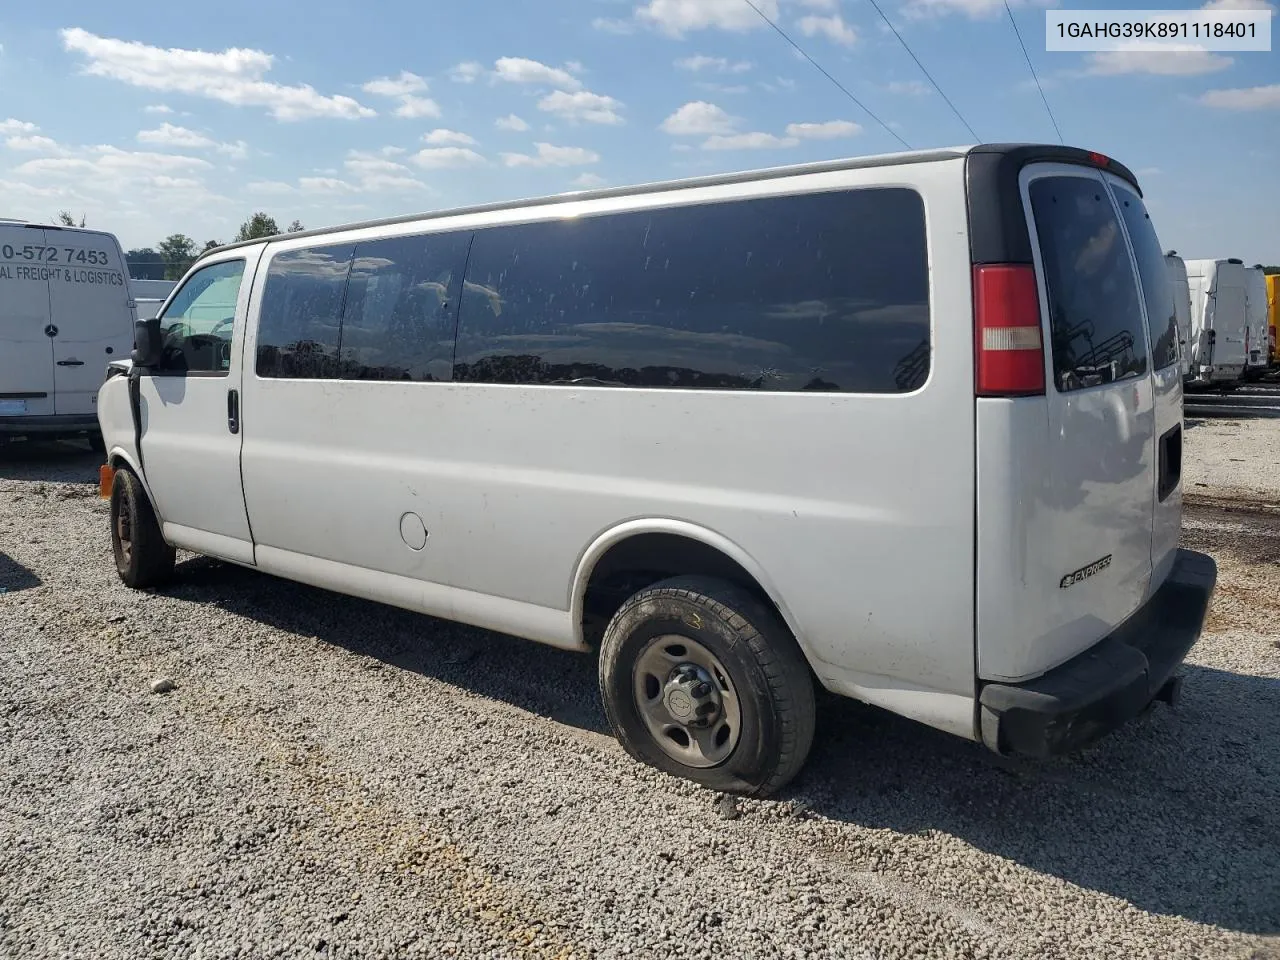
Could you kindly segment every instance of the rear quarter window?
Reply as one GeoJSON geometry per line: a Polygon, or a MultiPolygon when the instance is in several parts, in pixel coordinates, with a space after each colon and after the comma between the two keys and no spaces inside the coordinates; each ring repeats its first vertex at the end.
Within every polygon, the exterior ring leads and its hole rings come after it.
{"type": "Polygon", "coordinates": [[[1033,180],[1028,189],[1042,259],[1048,302],[1055,383],[1060,391],[1071,391],[1139,376],[1147,373],[1147,347],[1138,287],[1120,223],[1106,187],[1099,177],[1053,176],[1033,180]]]}

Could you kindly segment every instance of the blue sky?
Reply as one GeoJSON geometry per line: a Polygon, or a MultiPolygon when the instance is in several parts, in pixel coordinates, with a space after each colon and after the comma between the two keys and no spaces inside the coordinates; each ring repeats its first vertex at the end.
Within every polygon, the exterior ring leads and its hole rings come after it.
{"type": "MultiPolygon", "coordinates": [[[[125,247],[151,245],[171,232],[226,241],[254,209],[314,226],[470,203],[901,149],[890,134],[798,55],[742,0],[367,0],[363,3],[220,0],[215,4],[70,3],[3,5],[0,13],[0,215],[45,221],[64,207],[119,235],[125,247]]],[[[1010,1],[1067,142],[1108,153],[1138,171],[1164,245],[1189,257],[1238,256],[1249,262],[1280,263],[1280,53],[1053,54],[1044,51],[1044,5],[1034,0],[1010,1]]],[[[882,8],[983,141],[1056,139],[1005,12],[1003,0],[879,0],[882,8]]],[[[912,147],[956,146],[973,140],[866,0],[755,0],[756,4],[912,147]]],[[[1171,3],[1091,1],[1073,6],[1150,9],[1171,3]]],[[[1267,0],[1200,0],[1207,7],[1268,6],[1267,0]]]]}

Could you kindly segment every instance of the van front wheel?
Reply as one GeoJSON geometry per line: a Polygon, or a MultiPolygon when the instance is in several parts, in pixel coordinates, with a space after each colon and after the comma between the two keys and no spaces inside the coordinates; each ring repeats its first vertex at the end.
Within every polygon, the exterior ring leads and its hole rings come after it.
{"type": "Polygon", "coordinates": [[[175,566],[175,549],[164,541],[158,520],[139,479],[130,469],[122,467],[115,472],[112,484],[110,507],[112,546],[117,570],[121,580],[131,588],[145,588],[158,585],[170,576],[175,566]]]}
{"type": "Polygon", "coordinates": [[[702,577],[680,577],[663,581],[632,596],[615,614],[606,631],[600,654],[599,677],[603,704],[613,732],[630,755],[650,765],[717,790],[761,797],[776,792],[796,775],[808,756],[815,725],[814,692],[807,665],[793,637],[774,612],[749,592],[728,582],[702,577]]]}

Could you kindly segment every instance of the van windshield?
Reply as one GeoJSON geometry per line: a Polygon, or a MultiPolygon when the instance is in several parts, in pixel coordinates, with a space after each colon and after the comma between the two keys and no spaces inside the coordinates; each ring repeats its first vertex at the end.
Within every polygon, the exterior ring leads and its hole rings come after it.
{"type": "Polygon", "coordinates": [[[1079,176],[1053,176],[1032,181],[1029,192],[1047,287],[1055,381],[1059,391],[1070,391],[1140,376],[1147,372],[1147,345],[1138,289],[1124,235],[1106,187],[1099,178],[1079,176]]]}

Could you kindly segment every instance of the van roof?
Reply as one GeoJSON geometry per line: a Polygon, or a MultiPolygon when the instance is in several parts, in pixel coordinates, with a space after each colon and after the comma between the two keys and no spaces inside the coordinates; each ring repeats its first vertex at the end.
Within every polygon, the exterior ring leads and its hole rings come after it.
{"type": "Polygon", "coordinates": [[[204,252],[201,257],[258,243],[324,236],[342,231],[428,220],[460,215],[666,191],[747,182],[808,174],[959,159],[970,154],[997,154],[1019,166],[1032,161],[1054,161],[1100,166],[1138,186],[1135,176],[1127,167],[1098,153],[1060,145],[1025,143],[1001,143],[972,145],[847,158],[640,184],[475,205],[354,222],[226,244],[204,252]]]}
{"type": "Polygon", "coordinates": [[[53,230],[65,233],[106,236],[115,239],[115,235],[109,231],[92,228],[67,226],[58,224],[41,223],[9,218],[0,218],[0,226],[17,227],[25,229],[53,230]]]}

